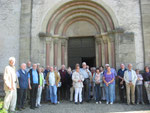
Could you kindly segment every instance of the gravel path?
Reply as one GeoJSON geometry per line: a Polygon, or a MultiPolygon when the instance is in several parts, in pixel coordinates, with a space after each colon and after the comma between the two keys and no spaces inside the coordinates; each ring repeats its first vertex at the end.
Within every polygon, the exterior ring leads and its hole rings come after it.
{"type": "Polygon", "coordinates": [[[37,109],[33,110],[28,107],[24,110],[19,112],[20,113],[117,113],[115,112],[119,113],[123,113],[121,112],[126,113],[150,113],[150,105],[129,105],[116,103],[112,105],[106,105],[104,102],[101,104],[96,105],[94,102],[80,104],[79,105],[75,105],[73,102],[69,102],[65,101],[57,105],[47,104],[41,104],[43,105],[39,108],[35,108],[37,109]]]}

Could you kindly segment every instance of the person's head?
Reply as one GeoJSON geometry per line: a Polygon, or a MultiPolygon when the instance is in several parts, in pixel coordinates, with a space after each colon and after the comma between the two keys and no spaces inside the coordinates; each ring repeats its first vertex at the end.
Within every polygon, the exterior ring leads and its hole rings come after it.
{"type": "Polygon", "coordinates": [[[73,71],[71,71],[71,67],[68,67],[67,71],[69,74],[73,71]]]}
{"type": "Polygon", "coordinates": [[[44,67],[42,67],[41,70],[42,74],[44,71],[44,67]]]}
{"type": "Polygon", "coordinates": [[[10,57],[9,60],[9,64],[10,66],[14,66],[15,64],[15,58],[14,57],[10,57]]]}
{"type": "Polygon", "coordinates": [[[56,71],[58,71],[57,66],[54,66],[54,71],[58,72],[56,71]]]}
{"type": "Polygon", "coordinates": [[[146,72],[148,73],[149,71],[149,67],[147,66],[146,65],[144,69],[145,71],[146,72]]]}
{"type": "Polygon", "coordinates": [[[109,64],[105,64],[105,65],[106,70],[109,66],[109,64]]]}
{"type": "Polygon", "coordinates": [[[42,72],[42,68],[40,66],[38,69],[39,74],[40,73],[42,72]]]}
{"type": "Polygon", "coordinates": [[[139,69],[134,70],[136,71],[136,74],[139,74],[139,69]]]}
{"type": "Polygon", "coordinates": [[[96,73],[100,73],[100,72],[99,68],[96,68],[96,73]]]}
{"type": "Polygon", "coordinates": [[[83,62],[82,64],[82,68],[85,69],[87,68],[86,62],[83,62]]]}
{"type": "Polygon", "coordinates": [[[40,67],[40,63],[37,63],[37,69],[40,67]]]}
{"type": "Polygon", "coordinates": [[[100,72],[103,72],[104,68],[105,67],[101,66],[99,68],[100,72]]]}
{"type": "Polygon", "coordinates": [[[78,65],[77,64],[75,68],[78,73],[80,70],[80,66],[78,65]]]}
{"type": "Polygon", "coordinates": [[[87,64],[86,69],[89,69],[89,65],[88,66],[87,64]]]}
{"type": "Polygon", "coordinates": [[[107,68],[107,72],[111,72],[111,69],[109,65],[107,68]]]}
{"type": "Polygon", "coordinates": [[[32,70],[36,70],[37,68],[37,64],[33,64],[32,68],[34,69],[32,70]]]}
{"type": "Polygon", "coordinates": [[[128,64],[128,68],[131,72],[132,68],[132,64],[128,64]]]}
{"type": "Polygon", "coordinates": [[[53,72],[54,71],[53,66],[50,66],[50,72],[53,72]]]}
{"type": "Polygon", "coordinates": [[[31,68],[29,67],[31,67],[31,62],[29,60],[27,63],[27,67],[31,68]]]}
{"type": "Polygon", "coordinates": [[[21,64],[21,69],[24,70],[26,69],[26,64],[24,63],[21,64]]]}
{"type": "Polygon", "coordinates": [[[125,65],[124,64],[120,64],[120,68],[123,69],[125,68],[125,65]]]}
{"type": "Polygon", "coordinates": [[[65,70],[65,65],[62,65],[61,68],[63,70],[65,70]]]}
{"type": "Polygon", "coordinates": [[[49,70],[50,68],[50,66],[48,64],[46,67],[46,70],[49,70]]]}
{"type": "Polygon", "coordinates": [[[91,67],[91,69],[90,69],[93,74],[96,70],[96,68],[95,67],[91,67]]]}

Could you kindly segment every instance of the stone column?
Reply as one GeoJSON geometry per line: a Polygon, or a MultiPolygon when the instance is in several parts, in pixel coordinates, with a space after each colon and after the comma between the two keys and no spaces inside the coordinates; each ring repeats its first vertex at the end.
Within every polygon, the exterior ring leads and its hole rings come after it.
{"type": "Polygon", "coordinates": [[[57,66],[58,66],[58,39],[56,37],[54,40],[54,65],[57,66]]]}
{"type": "Polygon", "coordinates": [[[46,37],[46,65],[50,65],[50,59],[51,57],[50,58],[51,54],[51,50],[52,38],[50,37],[46,37]]]}
{"type": "Polygon", "coordinates": [[[107,36],[106,35],[102,35],[102,37],[104,44],[104,52],[105,60],[105,64],[108,64],[109,63],[109,59],[108,48],[108,43],[107,36]]]}
{"type": "Polygon", "coordinates": [[[115,60],[115,34],[109,34],[109,39],[111,46],[111,59],[112,67],[115,68],[116,67],[115,60]]]}
{"type": "Polygon", "coordinates": [[[96,66],[102,66],[102,47],[101,40],[101,36],[97,36],[99,37],[96,37],[96,66]]]}
{"type": "Polygon", "coordinates": [[[67,49],[68,51],[67,46],[68,38],[66,37],[62,37],[61,42],[61,66],[63,63],[66,67],[67,65],[67,49]]]}

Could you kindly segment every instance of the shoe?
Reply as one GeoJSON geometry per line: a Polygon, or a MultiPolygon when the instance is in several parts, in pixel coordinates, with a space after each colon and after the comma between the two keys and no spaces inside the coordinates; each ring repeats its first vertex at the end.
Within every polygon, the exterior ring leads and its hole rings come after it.
{"type": "Polygon", "coordinates": [[[99,105],[100,104],[103,102],[99,101],[99,105]]]}
{"type": "Polygon", "coordinates": [[[31,107],[29,108],[34,110],[36,108],[33,107],[31,107]]]}
{"type": "Polygon", "coordinates": [[[59,100],[57,103],[60,104],[59,100]]]}
{"type": "Polygon", "coordinates": [[[130,103],[127,103],[127,105],[130,105],[130,103]]]}
{"type": "Polygon", "coordinates": [[[80,102],[80,104],[83,104],[83,102],[80,102]]]}
{"type": "Polygon", "coordinates": [[[21,107],[21,109],[25,109],[25,107],[21,107]]]}
{"type": "Polygon", "coordinates": [[[142,105],[146,105],[144,104],[146,103],[142,102],[141,101],[142,105]]]}
{"type": "Polygon", "coordinates": [[[75,102],[76,105],[79,103],[75,102]]]}
{"type": "Polygon", "coordinates": [[[40,104],[37,106],[41,107],[43,105],[40,104]]]}
{"type": "Polygon", "coordinates": [[[111,106],[113,103],[114,102],[110,102],[111,106]]]}
{"type": "Polygon", "coordinates": [[[137,102],[137,105],[139,105],[139,102],[137,102]]]}
{"type": "Polygon", "coordinates": [[[106,102],[107,106],[109,103],[110,102],[106,102]]]}
{"type": "Polygon", "coordinates": [[[98,104],[98,102],[95,103],[98,104]]]}
{"type": "Polygon", "coordinates": [[[135,105],[135,103],[132,103],[132,105],[135,105]]]}

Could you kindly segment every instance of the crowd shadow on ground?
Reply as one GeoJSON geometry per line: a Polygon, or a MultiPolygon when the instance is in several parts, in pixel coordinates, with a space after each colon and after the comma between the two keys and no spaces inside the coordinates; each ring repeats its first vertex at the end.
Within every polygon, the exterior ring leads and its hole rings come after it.
{"type": "Polygon", "coordinates": [[[42,104],[42,106],[33,110],[28,107],[24,110],[19,112],[20,113],[150,113],[150,105],[130,105],[119,103],[115,103],[112,105],[106,105],[105,101],[104,103],[103,101],[102,104],[95,104],[95,102],[89,102],[91,103],[83,102],[83,104],[79,104],[77,105],[73,103],[75,102],[61,101],[61,103],[56,105],[50,104],[51,103],[42,104]]]}

